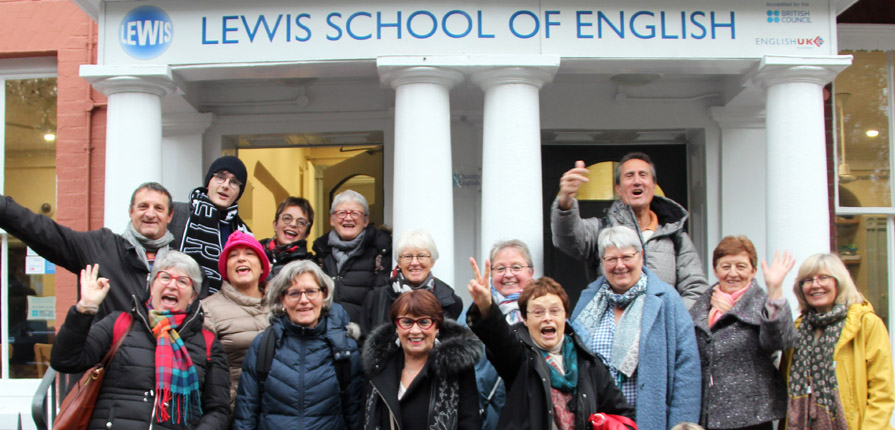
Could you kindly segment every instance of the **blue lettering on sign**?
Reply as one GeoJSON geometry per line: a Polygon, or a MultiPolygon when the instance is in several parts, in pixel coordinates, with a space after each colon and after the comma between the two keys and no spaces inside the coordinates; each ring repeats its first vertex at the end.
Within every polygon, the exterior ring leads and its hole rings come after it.
{"type": "Polygon", "coordinates": [[[153,6],[141,6],[132,10],[125,15],[119,27],[119,42],[124,51],[133,58],[142,59],[150,59],[161,55],[170,45],[173,39],[173,23],[170,17],[160,8],[153,6]]]}
{"type": "Polygon", "coordinates": [[[515,36],[519,38],[524,39],[530,38],[534,36],[538,33],[540,25],[538,18],[533,12],[526,10],[521,10],[516,12],[510,17],[509,26],[511,31],[515,36]],[[516,19],[521,15],[529,16],[532,20],[534,24],[533,28],[531,32],[526,34],[520,34],[516,29],[516,19]]]}
{"type": "MultiPolygon", "coordinates": [[[[575,10],[574,17],[559,10],[543,10],[543,17],[534,11],[522,9],[512,13],[506,20],[509,33],[501,36],[526,40],[534,37],[553,38],[557,29],[574,26],[577,39],[629,38],[666,40],[736,38],[736,17],[734,11],[635,10],[629,11],[575,10]]],[[[441,14],[426,10],[404,11],[354,11],[344,19],[342,12],[330,12],[325,19],[325,39],[331,41],[341,41],[344,35],[353,40],[401,40],[405,32],[415,39],[428,39],[433,37],[495,39],[497,34],[486,31],[483,10],[477,10],[475,16],[469,11],[454,9],[441,14]]],[[[272,43],[306,42],[312,39],[313,18],[308,12],[252,15],[230,15],[214,17],[201,17],[202,45],[272,43]]],[[[146,6],[132,10],[119,29],[122,47],[132,47],[142,55],[159,55],[170,42],[173,34],[173,26],[166,14],[155,6],[146,6]]],[[[811,19],[793,13],[791,19],[811,19]]]]}

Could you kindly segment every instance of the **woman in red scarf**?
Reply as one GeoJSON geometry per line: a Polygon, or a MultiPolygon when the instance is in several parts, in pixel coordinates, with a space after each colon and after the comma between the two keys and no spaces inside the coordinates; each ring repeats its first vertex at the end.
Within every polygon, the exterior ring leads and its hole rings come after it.
{"type": "Polygon", "coordinates": [[[108,279],[98,277],[98,265],[89,265],[80,273],[81,299],[69,312],[57,336],[51,356],[51,365],[60,372],[73,373],[82,372],[99,362],[113,344],[113,329],[119,319],[130,317],[133,323],[109,366],[89,425],[89,429],[174,428],[178,429],[225,428],[229,427],[229,374],[226,356],[219,342],[203,332],[203,315],[197,297],[203,279],[198,265],[191,257],[176,251],[170,251],[154,263],[150,276],[149,297],[133,297],[134,308],[123,318],[120,312],[114,312],[92,325],[93,317],[110,288],[124,288],[109,284],[108,279]]]}

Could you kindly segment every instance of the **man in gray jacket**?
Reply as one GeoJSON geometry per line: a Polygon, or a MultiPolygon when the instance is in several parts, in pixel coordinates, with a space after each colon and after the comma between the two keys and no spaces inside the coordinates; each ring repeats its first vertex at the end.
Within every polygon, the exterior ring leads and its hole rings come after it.
{"type": "Polygon", "coordinates": [[[564,173],[560,182],[560,193],[552,205],[551,216],[551,226],[554,245],[574,258],[584,261],[594,274],[598,274],[600,261],[597,249],[597,237],[602,228],[618,225],[625,225],[637,231],[641,239],[647,267],[662,280],[676,287],[688,309],[708,286],[701,261],[692,242],[684,228],[689,215],[685,209],[674,201],[654,194],[656,179],[655,167],[648,155],[638,152],[625,154],[620,161],[614,175],[615,189],[620,198],[613,203],[605,218],[581,219],[576,195],[581,184],[588,181],[588,172],[583,161],[577,161],[574,168],[564,173]]]}

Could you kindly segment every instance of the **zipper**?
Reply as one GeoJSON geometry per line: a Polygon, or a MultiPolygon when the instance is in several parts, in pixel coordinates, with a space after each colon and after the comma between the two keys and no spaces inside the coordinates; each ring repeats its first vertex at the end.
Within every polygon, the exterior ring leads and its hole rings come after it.
{"type": "MultiPolygon", "coordinates": [[[[382,402],[386,407],[389,413],[391,421],[393,428],[396,420],[397,422],[397,418],[387,401],[381,393],[376,387],[372,380],[368,381],[375,391],[377,395],[382,401],[382,402]]],[[[397,423],[397,429],[400,429],[400,423],[397,423]]]]}

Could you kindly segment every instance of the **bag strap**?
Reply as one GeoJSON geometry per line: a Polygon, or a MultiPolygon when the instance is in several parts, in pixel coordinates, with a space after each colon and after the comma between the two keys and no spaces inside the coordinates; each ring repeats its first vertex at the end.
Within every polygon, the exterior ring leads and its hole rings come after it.
{"type": "Polygon", "coordinates": [[[487,411],[489,406],[493,399],[493,398],[498,390],[500,384],[503,378],[499,377],[495,381],[494,385],[486,399],[482,408],[480,408],[479,412],[483,419],[487,416],[487,411]]]}
{"type": "Polygon", "coordinates": [[[206,346],[206,360],[211,362],[212,349],[213,343],[215,339],[214,333],[204,328],[202,331],[205,340],[206,346]]]}
{"type": "Polygon", "coordinates": [[[256,363],[256,374],[258,386],[258,399],[262,398],[265,386],[265,382],[268,376],[272,363],[275,352],[276,337],[273,333],[273,327],[269,325],[262,333],[256,363]]]}
{"type": "Polygon", "coordinates": [[[113,345],[104,357],[101,363],[104,367],[110,363],[113,357],[123,342],[127,334],[133,325],[133,318],[128,312],[121,312],[118,316],[113,327],[113,345]]]}

